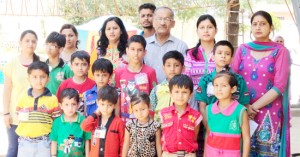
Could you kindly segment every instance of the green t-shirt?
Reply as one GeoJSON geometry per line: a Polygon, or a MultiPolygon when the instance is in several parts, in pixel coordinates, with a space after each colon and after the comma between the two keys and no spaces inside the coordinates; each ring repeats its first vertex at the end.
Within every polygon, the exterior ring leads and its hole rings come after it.
{"type": "MultiPolygon", "coordinates": [[[[217,100],[217,99],[213,93],[213,88],[212,81],[216,74],[216,68],[214,71],[209,74],[202,76],[199,82],[197,90],[196,89],[196,94],[195,98],[198,102],[199,101],[206,103],[207,105],[215,103],[217,100]]],[[[231,71],[229,72],[233,73],[238,82],[237,91],[233,96],[240,104],[245,105],[250,103],[250,97],[247,86],[243,77],[231,71]]]]}
{"type": "MultiPolygon", "coordinates": [[[[49,66],[50,72],[49,76],[50,76],[49,82],[48,82],[46,86],[50,91],[53,95],[56,95],[58,88],[62,81],[63,81],[73,76],[74,75],[72,71],[68,65],[64,63],[64,62],[61,58],[59,63],[56,67],[52,68],[53,67],[49,66]]],[[[46,63],[49,65],[49,62],[47,59],[46,63]]]]}
{"type": "Polygon", "coordinates": [[[64,114],[63,114],[55,120],[53,124],[52,129],[50,136],[51,141],[56,141],[57,143],[57,157],[74,157],[72,156],[80,157],[84,157],[85,152],[84,154],[85,149],[84,145],[86,140],[90,140],[91,136],[91,132],[84,132],[80,127],[80,126],[84,119],[85,118],[78,113],[77,112],[78,117],[76,122],[70,123],[71,122],[66,122],[64,118],[64,114]]]}

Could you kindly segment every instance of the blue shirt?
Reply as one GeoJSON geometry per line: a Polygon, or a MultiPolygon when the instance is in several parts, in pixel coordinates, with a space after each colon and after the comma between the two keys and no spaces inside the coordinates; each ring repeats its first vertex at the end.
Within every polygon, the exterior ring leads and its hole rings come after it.
{"type": "Polygon", "coordinates": [[[97,106],[98,107],[96,102],[97,98],[97,85],[94,86],[94,87],[89,90],[88,90],[85,92],[83,98],[84,96],[84,104],[86,108],[86,116],[88,116],[95,112],[97,110],[97,106]]]}

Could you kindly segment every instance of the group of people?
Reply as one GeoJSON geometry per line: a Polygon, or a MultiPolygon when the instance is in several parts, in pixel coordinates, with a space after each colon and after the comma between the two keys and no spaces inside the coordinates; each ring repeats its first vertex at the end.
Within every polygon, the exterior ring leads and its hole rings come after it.
{"type": "Polygon", "coordinates": [[[197,156],[216,157],[259,157],[290,156],[289,127],[288,81],[290,70],[289,53],[283,45],[270,40],[270,35],[274,27],[269,13],[260,10],[251,16],[251,33],[254,38],[252,42],[240,45],[235,52],[231,42],[224,40],[216,42],[217,24],[213,16],[206,14],[199,17],[196,24],[199,40],[196,46],[189,50],[185,42],[171,35],[171,30],[175,24],[173,9],[166,7],[157,7],[149,2],[139,6],[139,20],[144,29],[141,34],[129,38],[121,18],[111,17],[106,20],[100,30],[100,38],[97,43],[97,48],[90,54],[77,48],[78,40],[78,33],[75,27],[69,24],[63,25],[60,31],[50,33],[45,42],[45,51],[49,58],[44,63],[35,53],[38,38],[34,31],[26,30],[21,35],[20,42],[21,54],[8,62],[4,70],[5,79],[3,100],[4,110],[3,114],[9,141],[7,157],[38,156],[62,156],[151,157],[193,157],[197,156]],[[254,133],[250,135],[249,119],[259,124],[254,133]]]}

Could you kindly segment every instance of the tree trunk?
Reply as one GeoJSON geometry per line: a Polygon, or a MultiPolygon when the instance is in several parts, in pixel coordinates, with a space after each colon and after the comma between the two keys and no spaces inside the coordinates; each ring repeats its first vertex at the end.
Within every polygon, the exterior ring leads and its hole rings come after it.
{"type": "Polygon", "coordinates": [[[239,10],[240,6],[239,4],[239,0],[227,0],[227,13],[228,17],[227,22],[228,20],[227,29],[227,39],[231,42],[235,49],[238,47],[239,28],[239,10]]]}

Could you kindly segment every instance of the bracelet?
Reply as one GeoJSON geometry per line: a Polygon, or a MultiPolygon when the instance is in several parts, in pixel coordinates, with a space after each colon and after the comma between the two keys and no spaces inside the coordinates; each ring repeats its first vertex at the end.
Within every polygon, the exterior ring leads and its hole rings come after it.
{"type": "Polygon", "coordinates": [[[8,112],[2,115],[5,115],[3,116],[10,115],[10,112],[8,112]]]}

